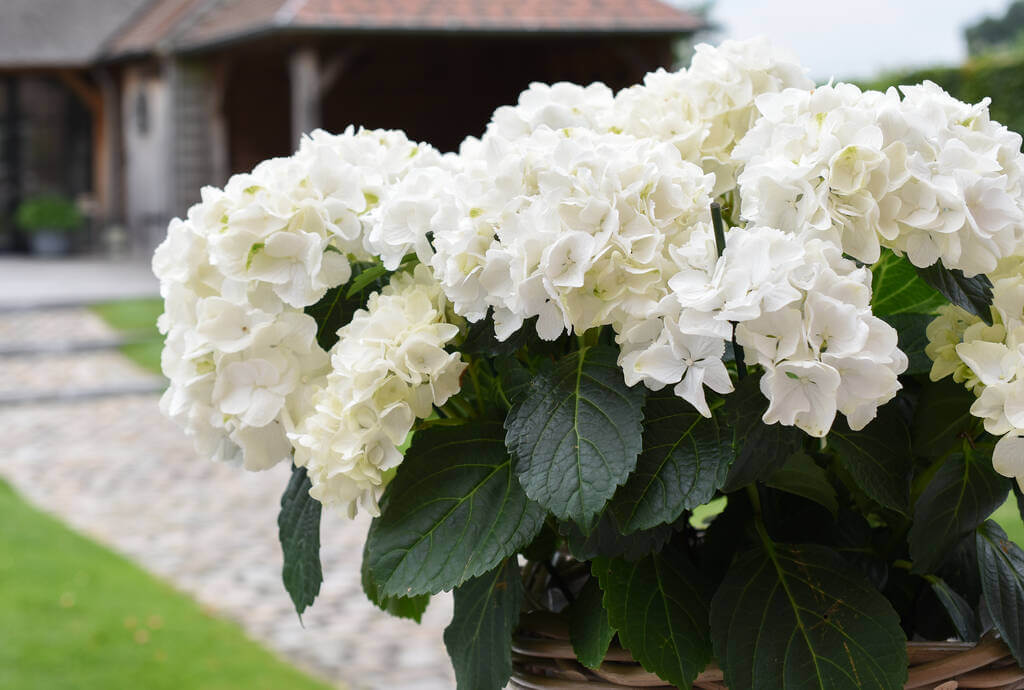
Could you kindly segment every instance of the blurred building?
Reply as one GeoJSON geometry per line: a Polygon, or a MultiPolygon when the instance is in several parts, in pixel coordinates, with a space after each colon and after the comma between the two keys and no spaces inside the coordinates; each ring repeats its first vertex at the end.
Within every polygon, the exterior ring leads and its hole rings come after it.
{"type": "Polygon", "coordinates": [[[265,158],[291,153],[301,134],[319,126],[336,132],[351,124],[407,130],[410,136],[452,151],[466,135],[480,134],[495,106],[510,102],[532,81],[606,82],[615,89],[636,82],[649,70],[672,63],[674,42],[701,29],[700,19],[656,0],[4,0],[0,5],[0,224],[0,249],[11,240],[10,216],[19,199],[46,190],[90,198],[98,236],[110,226],[124,226],[135,249],[148,252],[163,235],[168,218],[184,213],[204,184],[222,184],[231,173],[247,170],[265,158]]]}

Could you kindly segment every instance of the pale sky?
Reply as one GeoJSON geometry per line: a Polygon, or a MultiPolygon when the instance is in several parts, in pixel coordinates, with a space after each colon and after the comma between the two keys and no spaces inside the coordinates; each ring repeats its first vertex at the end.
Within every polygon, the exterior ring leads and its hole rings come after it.
{"type": "MultiPolygon", "coordinates": [[[[710,18],[723,28],[715,40],[727,38],[745,38],[764,33],[775,42],[794,51],[817,81],[825,81],[831,76],[841,79],[869,78],[885,70],[906,67],[959,64],[966,56],[966,45],[962,35],[963,27],[986,15],[1002,14],[1011,0],[715,0],[710,18]]],[[[693,2],[677,1],[679,5],[685,6],[693,2]]]]}

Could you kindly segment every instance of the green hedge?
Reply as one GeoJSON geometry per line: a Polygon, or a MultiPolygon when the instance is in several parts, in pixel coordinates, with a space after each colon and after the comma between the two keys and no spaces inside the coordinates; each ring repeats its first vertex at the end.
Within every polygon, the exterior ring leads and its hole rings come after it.
{"type": "Polygon", "coordinates": [[[902,84],[915,84],[925,80],[932,80],[961,100],[974,104],[987,96],[992,98],[991,111],[992,118],[1007,126],[1014,131],[1024,133],[1024,55],[974,59],[960,67],[940,67],[921,69],[900,73],[891,73],[873,81],[862,83],[862,87],[881,90],[902,84]]]}

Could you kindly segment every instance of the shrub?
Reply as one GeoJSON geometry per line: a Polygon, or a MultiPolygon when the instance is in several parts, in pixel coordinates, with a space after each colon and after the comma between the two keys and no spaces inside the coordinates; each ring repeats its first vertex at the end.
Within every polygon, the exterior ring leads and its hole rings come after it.
{"type": "Polygon", "coordinates": [[[18,206],[16,213],[16,223],[23,230],[30,233],[45,230],[68,232],[77,231],[83,226],[84,218],[74,203],[62,196],[55,194],[44,194],[27,199],[18,206]]]}

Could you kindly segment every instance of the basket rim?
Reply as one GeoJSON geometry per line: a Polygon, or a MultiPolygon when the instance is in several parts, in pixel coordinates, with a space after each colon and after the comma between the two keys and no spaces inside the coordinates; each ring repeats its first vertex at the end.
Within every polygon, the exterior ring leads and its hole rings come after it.
{"type": "MultiPolygon", "coordinates": [[[[570,640],[568,624],[565,615],[542,610],[523,613],[512,638],[513,680],[517,687],[533,689],[566,688],[620,688],[624,687],[673,688],[658,676],[646,670],[614,639],[603,662],[595,669],[586,669],[578,662],[570,640]],[[536,670],[557,674],[554,678],[536,670]]],[[[908,678],[904,687],[908,689],[931,687],[955,680],[958,688],[1024,688],[1024,668],[1017,664],[1005,642],[990,632],[977,643],[953,641],[907,641],[908,678]]],[[[713,660],[694,682],[694,688],[724,688],[724,673],[713,660]]]]}

